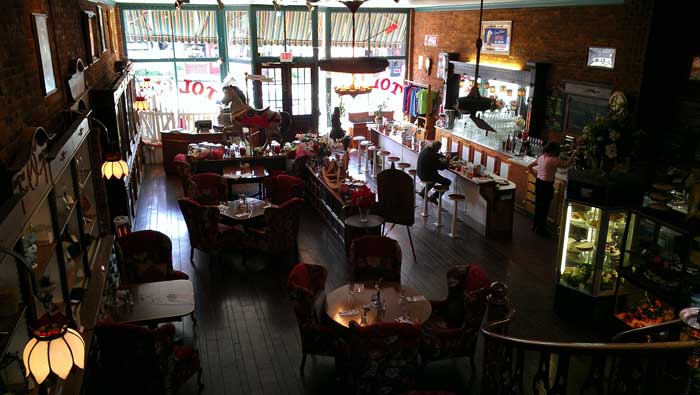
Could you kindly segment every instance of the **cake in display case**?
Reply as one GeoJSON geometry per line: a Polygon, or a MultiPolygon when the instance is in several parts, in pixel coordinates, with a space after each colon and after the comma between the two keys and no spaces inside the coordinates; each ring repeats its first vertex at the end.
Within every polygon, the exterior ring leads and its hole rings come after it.
{"type": "Polygon", "coordinates": [[[678,311],[691,304],[700,302],[700,258],[700,238],[696,229],[688,224],[683,216],[671,211],[661,211],[644,207],[631,212],[622,258],[618,270],[621,280],[617,286],[615,310],[615,316],[631,327],[641,327],[656,324],[676,318],[678,311]]]}
{"type": "Polygon", "coordinates": [[[612,309],[612,300],[618,280],[617,268],[621,257],[621,248],[624,238],[629,210],[616,207],[599,206],[568,199],[565,203],[565,214],[562,226],[563,236],[560,240],[557,264],[558,271],[555,300],[555,310],[560,314],[575,310],[578,317],[602,317],[603,311],[612,309]]]}

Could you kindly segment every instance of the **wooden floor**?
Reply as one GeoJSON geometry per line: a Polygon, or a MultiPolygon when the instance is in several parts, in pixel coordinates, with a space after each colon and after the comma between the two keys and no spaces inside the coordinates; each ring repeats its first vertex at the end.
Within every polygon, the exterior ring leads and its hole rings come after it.
{"type": "MultiPolygon", "coordinates": [[[[182,195],[179,179],[166,177],[160,165],[147,168],[142,184],[135,229],[155,229],[169,235],[173,242],[173,259],[176,268],[189,274],[195,286],[198,324],[193,327],[189,319],[178,325],[186,338],[199,349],[204,369],[204,394],[325,394],[338,391],[332,358],[308,358],[304,378],[299,375],[300,343],[296,321],[286,293],[286,280],[290,267],[281,264],[265,267],[261,260],[246,263],[244,268],[236,257],[210,265],[207,254],[196,251],[194,267],[189,261],[190,250],[187,229],[177,204],[177,198],[182,195]]],[[[537,339],[561,341],[590,340],[594,337],[588,330],[560,320],[552,311],[556,242],[536,235],[530,230],[531,220],[516,212],[513,240],[509,242],[488,241],[462,224],[458,240],[447,237],[448,227],[438,230],[432,225],[434,218],[425,219],[417,215],[412,229],[417,257],[416,264],[412,259],[405,227],[396,227],[389,236],[398,240],[403,249],[402,281],[420,290],[430,299],[440,299],[446,296],[445,270],[453,265],[478,264],[484,267],[491,279],[505,282],[509,287],[512,300],[518,312],[512,331],[513,335],[537,339]]],[[[320,221],[316,213],[307,208],[303,216],[300,233],[300,253],[302,261],[325,265],[329,272],[327,291],[349,281],[343,246],[320,221]]],[[[418,380],[418,388],[451,390],[458,393],[472,393],[475,387],[465,360],[429,364],[418,380]]],[[[193,378],[179,394],[197,393],[193,378]]],[[[450,213],[443,213],[445,219],[449,225],[450,213]]]]}

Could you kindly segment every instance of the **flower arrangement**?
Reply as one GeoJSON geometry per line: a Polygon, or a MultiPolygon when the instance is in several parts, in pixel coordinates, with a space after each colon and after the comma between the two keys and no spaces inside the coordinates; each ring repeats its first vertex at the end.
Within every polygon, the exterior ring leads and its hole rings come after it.
{"type": "Polygon", "coordinates": [[[617,171],[624,172],[628,171],[629,161],[636,152],[639,139],[642,132],[633,128],[630,121],[626,116],[598,116],[595,121],[584,127],[582,135],[576,139],[575,147],[581,148],[573,161],[573,167],[578,170],[593,169],[600,169],[604,171],[617,171]]]}
{"type": "Polygon", "coordinates": [[[384,102],[383,102],[377,106],[377,110],[374,112],[375,118],[382,118],[383,116],[383,110],[384,110],[388,107],[386,103],[384,102]]]}
{"type": "Polygon", "coordinates": [[[375,202],[375,194],[370,188],[365,185],[361,185],[356,191],[352,193],[351,198],[351,205],[357,207],[366,209],[371,207],[375,202]]]}

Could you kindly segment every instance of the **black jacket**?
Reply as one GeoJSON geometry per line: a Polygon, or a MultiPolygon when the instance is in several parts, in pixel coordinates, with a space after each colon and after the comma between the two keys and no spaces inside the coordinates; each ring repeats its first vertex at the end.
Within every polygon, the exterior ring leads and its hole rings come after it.
{"type": "Polygon", "coordinates": [[[424,181],[434,181],[439,174],[438,171],[448,168],[448,163],[444,156],[430,147],[425,147],[419,154],[417,162],[417,174],[420,179],[424,181]]]}

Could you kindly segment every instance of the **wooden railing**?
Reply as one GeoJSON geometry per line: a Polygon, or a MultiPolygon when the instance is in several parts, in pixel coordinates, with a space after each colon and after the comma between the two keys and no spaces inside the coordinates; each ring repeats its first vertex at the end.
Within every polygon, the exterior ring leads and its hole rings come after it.
{"type": "MultiPolygon", "coordinates": [[[[679,341],[623,343],[570,343],[539,341],[508,336],[509,323],[515,318],[515,312],[504,298],[490,303],[488,320],[480,329],[484,337],[484,352],[480,393],[486,395],[536,394],[540,395],[591,394],[601,395],[624,394],[672,394],[697,393],[687,391],[690,370],[686,362],[695,345],[694,341],[679,341]]],[[[671,327],[681,325],[677,322],[645,330],[628,333],[617,338],[621,340],[630,337],[642,339],[650,338],[644,334],[655,331],[668,331],[671,327]]]]}

